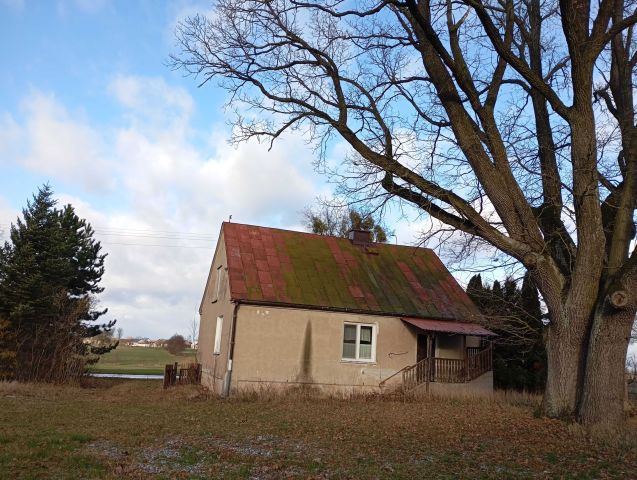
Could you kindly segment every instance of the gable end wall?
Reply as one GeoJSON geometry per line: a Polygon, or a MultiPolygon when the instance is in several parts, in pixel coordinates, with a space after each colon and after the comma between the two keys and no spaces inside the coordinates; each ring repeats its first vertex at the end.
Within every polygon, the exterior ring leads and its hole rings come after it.
{"type": "Polygon", "coordinates": [[[201,305],[200,314],[199,344],[198,355],[199,361],[202,365],[202,384],[217,393],[222,393],[223,385],[227,371],[231,329],[234,306],[230,299],[230,290],[228,280],[226,249],[222,231],[220,235],[201,305]],[[217,355],[213,354],[217,319],[219,316],[223,316],[223,325],[221,345],[221,353],[217,355]],[[224,268],[223,283],[220,298],[215,301],[217,289],[217,271],[219,267],[224,268]]]}

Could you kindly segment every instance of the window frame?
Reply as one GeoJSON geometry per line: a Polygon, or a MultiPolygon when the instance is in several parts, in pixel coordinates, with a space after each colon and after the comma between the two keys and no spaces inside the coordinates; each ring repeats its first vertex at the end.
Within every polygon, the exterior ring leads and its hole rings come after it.
{"type": "Polygon", "coordinates": [[[341,361],[353,363],[376,363],[377,332],[378,332],[377,324],[369,323],[351,322],[343,321],[341,348],[341,361]],[[356,326],[355,349],[355,358],[343,357],[343,347],[345,343],[345,326],[356,326]],[[372,329],[371,336],[371,359],[360,358],[361,336],[361,329],[364,327],[369,327],[372,329]]]}
{"type": "Polygon", "coordinates": [[[215,335],[213,343],[213,355],[221,355],[221,344],[223,328],[223,315],[219,315],[221,316],[217,316],[216,323],[215,331],[215,335]]]}
{"type": "Polygon", "coordinates": [[[212,299],[212,303],[218,302],[220,299],[221,286],[223,278],[223,265],[221,265],[217,268],[217,272],[215,286],[214,295],[212,299]]]}

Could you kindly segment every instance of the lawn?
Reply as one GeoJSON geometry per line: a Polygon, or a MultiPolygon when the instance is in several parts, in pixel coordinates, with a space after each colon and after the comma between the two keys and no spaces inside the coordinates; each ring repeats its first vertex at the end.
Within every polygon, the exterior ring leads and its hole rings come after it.
{"type": "Polygon", "coordinates": [[[102,356],[96,365],[91,366],[91,370],[100,373],[143,374],[163,374],[165,365],[176,362],[183,363],[194,362],[196,350],[186,349],[181,355],[177,356],[170,354],[166,349],[160,348],[131,347],[127,346],[119,346],[114,350],[102,356]]]}
{"type": "Polygon", "coordinates": [[[337,400],[291,397],[218,399],[198,387],[177,387],[164,391],[158,381],[99,380],[92,380],[92,388],[0,384],[0,477],[13,479],[60,478],[254,478],[263,479],[296,478],[408,479],[423,478],[454,479],[553,478],[634,478],[637,467],[636,422],[629,424],[628,440],[592,438],[575,425],[534,417],[534,400],[527,397],[463,400],[426,399],[416,402],[376,399],[337,400]]]}

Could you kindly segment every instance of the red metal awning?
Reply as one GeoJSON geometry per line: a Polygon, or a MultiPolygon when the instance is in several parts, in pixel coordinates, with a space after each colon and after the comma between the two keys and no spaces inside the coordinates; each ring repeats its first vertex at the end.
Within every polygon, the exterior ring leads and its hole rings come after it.
{"type": "Polygon", "coordinates": [[[496,334],[477,324],[460,322],[449,320],[448,321],[442,320],[419,319],[413,318],[402,318],[403,321],[412,325],[424,331],[433,332],[454,333],[459,334],[479,336],[495,336],[496,334]]]}

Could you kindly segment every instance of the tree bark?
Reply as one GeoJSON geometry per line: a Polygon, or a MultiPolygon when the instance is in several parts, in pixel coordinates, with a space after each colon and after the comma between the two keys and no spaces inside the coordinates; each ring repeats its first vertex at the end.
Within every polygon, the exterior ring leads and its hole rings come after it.
{"type": "Polygon", "coordinates": [[[626,309],[615,309],[609,305],[595,313],[592,322],[589,345],[586,354],[586,366],[578,415],[579,421],[584,424],[612,428],[622,424],[625,419],[625,413],[623,407],[623,401],[625,385],[625,368],[626,356],[632,327],[637,310],[633,307],[626,309]]]}
{"type": "Polygon", "coordinates": [[[570,331],[566,331],[558,326],[550,327],[546,342],[547,362],[548,366],[546,384],[542,407],[545,414],[552,418],[571,418],[576,414],[581,365],[584,352],[583,343],[583,335],[570,331]]]}

